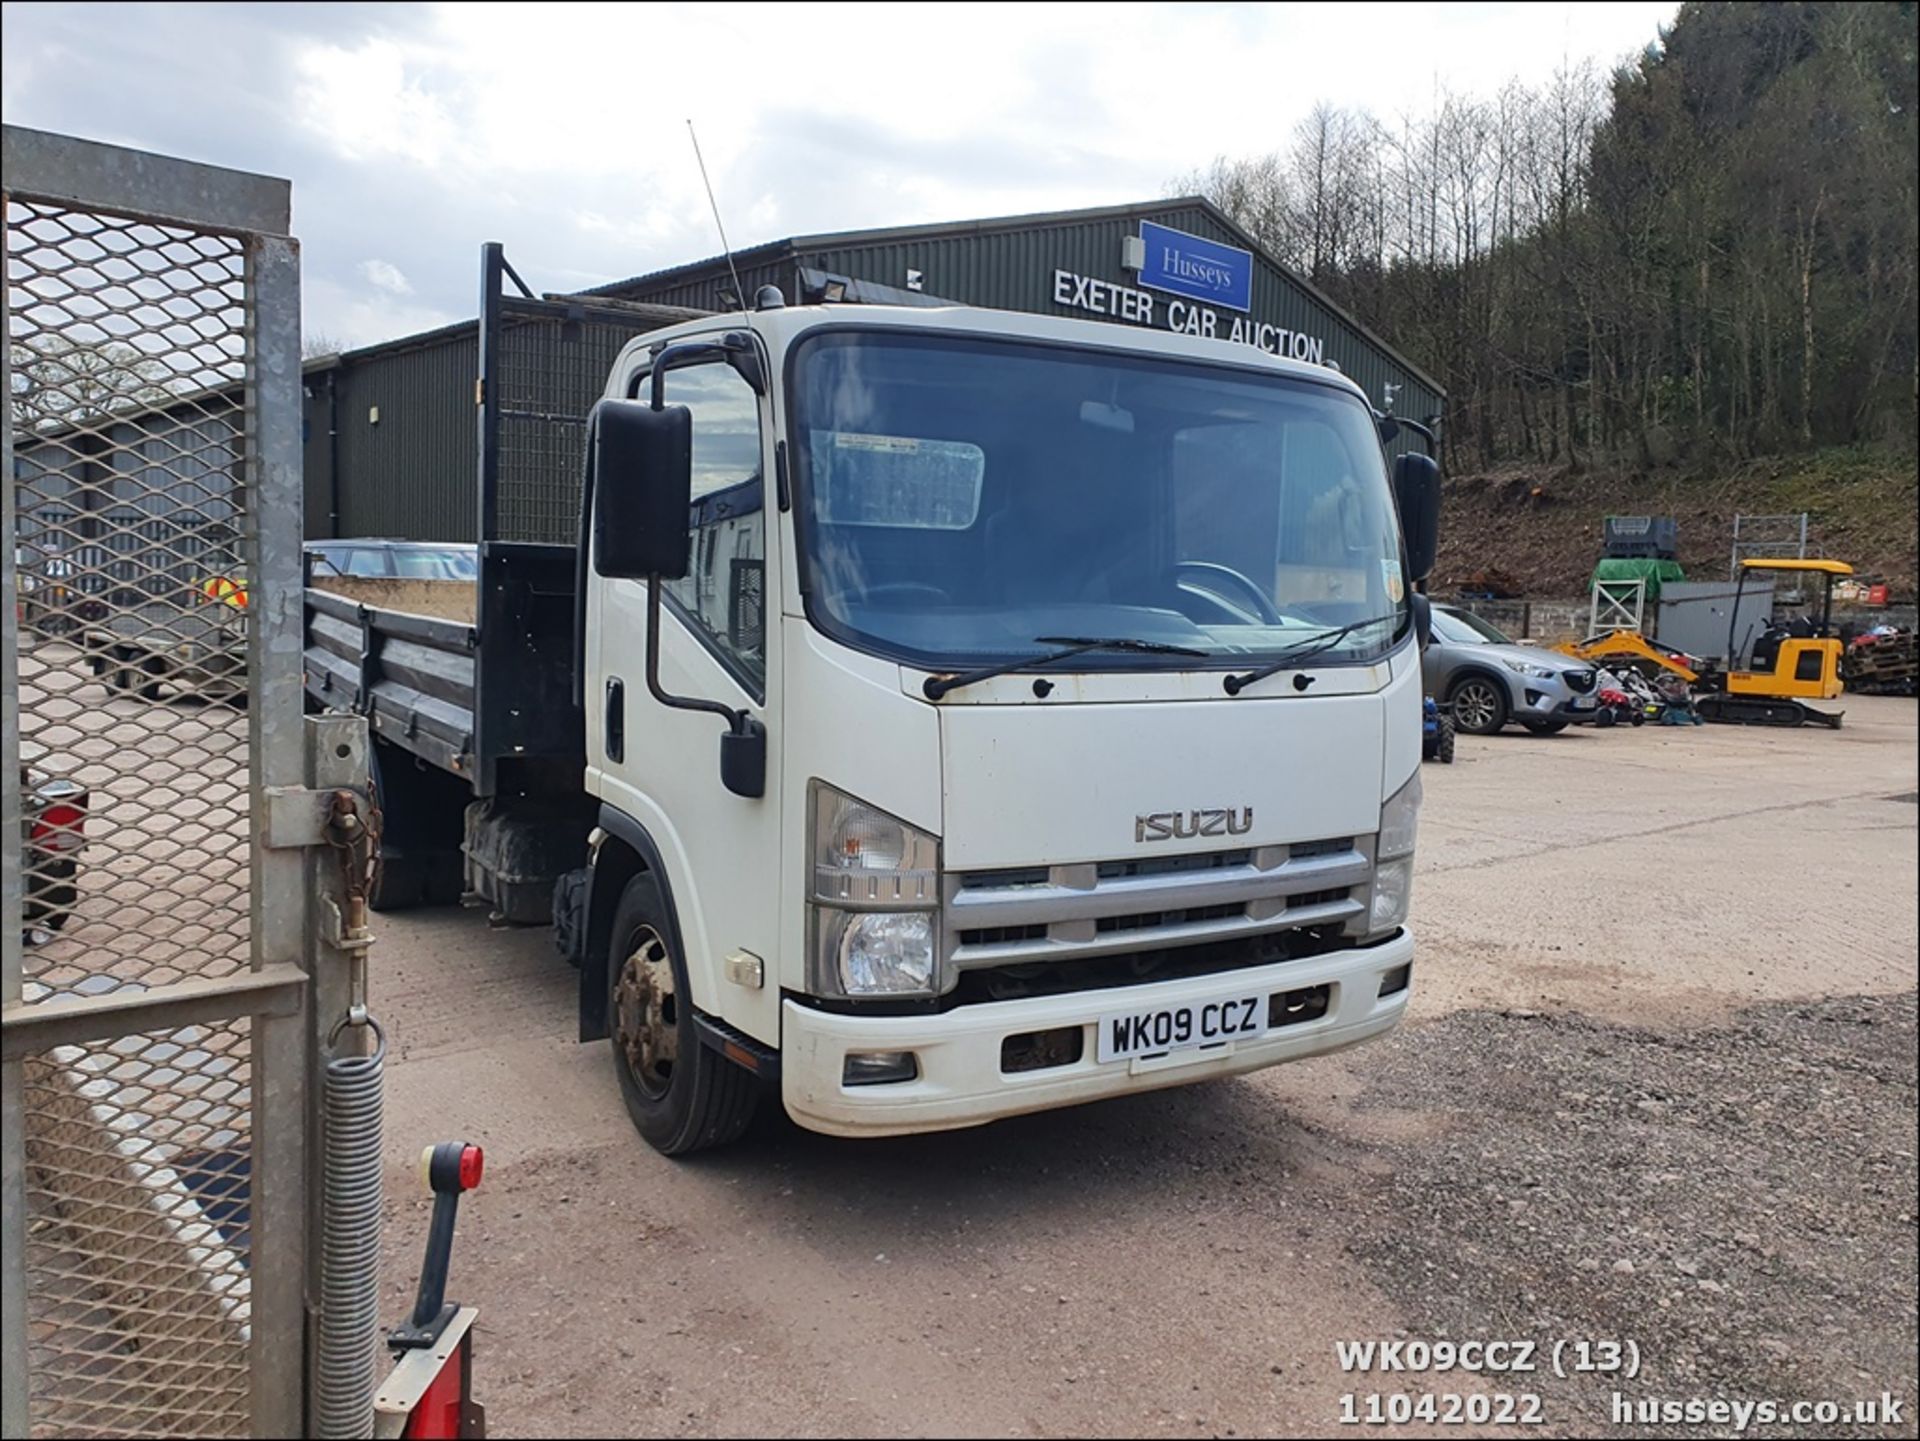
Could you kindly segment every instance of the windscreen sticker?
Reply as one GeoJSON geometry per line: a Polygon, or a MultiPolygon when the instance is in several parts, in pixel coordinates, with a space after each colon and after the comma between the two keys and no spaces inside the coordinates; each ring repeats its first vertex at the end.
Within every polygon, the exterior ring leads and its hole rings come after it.
{"type": "Polygon", "coordinates": [[[1401,563],[1398,559],[1382,559],[1381,565],[1383,581],[1390,602],[1397,604],[1403,599],[1404,587],[1401,563]]]}
{"type": "Polygon", "coordinates": [[[917,452],[921,446],[917,438],[883,435],[835,432],[833,442],[837,449],[907,453],[917,452]]]}

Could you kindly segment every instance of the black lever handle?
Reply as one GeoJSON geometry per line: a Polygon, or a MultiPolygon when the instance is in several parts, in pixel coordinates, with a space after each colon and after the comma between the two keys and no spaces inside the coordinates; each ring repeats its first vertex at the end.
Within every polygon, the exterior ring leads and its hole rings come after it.
{"type": "Polygon", "coordinates": [[[422,1171],[435,1200],[427,1246],[414,1307],[407,1321],[388,1333],[388,1347],[396,1352],[431,1347],[457,1311],[457,1305],[446,1303],[445,1296],[459,1197],[480,1183],[485,1158],[481,1148],[462,1142],[449,1142],[430,1147],[422,1155],[422,1171]]]}

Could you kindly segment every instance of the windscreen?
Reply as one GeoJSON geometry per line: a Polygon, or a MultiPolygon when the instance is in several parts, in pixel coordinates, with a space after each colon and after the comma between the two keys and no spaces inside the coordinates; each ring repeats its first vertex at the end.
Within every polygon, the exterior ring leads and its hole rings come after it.
{"type": "Polygon", "coordinates": [[[1468,644],[1489,643],[1507,645],[1514,644],[1511,638],[1489,622],[1471,612],[1436,610],[1433,616],[1434,631],[1444,640],[1455,643],[1468,644]]]}
{"type": "Polygon", "coordinates": [[[394,549],[393,560],[396,574],[402,577],[425,579],[472,580],[477,577],[477,555],[474,547],[460,546],[437,548],[414,546],[394,549]]]}
{"type": "Polygon", "coordinates": [[[1128,639],[1196,650],[1208,659],[1118,652],[1085,656],[1086,665],[1131,668],[1245,663],[1365,622],[1315,656],[1315,664],[1376,659],[1407,632],[1406,582],[1378,436],[1364,402],[1343,388],[1258,371],[1038,344],[867,332],[830,333],[804,342],[793,364],[793,452],[810,616],[827,632],[867,650],[932,667],[990,663],[1051,649],[1048,637],[1128,639]]]}

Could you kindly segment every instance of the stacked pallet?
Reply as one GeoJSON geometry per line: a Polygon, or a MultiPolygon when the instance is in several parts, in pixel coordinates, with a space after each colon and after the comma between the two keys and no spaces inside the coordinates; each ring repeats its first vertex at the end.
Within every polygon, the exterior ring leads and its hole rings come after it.
{"type": "Polygon", "coordinates": [[[1869,693],[1912,694],[1920,671],[1920,654],[1913,629],[1860,637],[1847,647],[1842,664],[1842,676],[1848,691],[1869,693]]]}

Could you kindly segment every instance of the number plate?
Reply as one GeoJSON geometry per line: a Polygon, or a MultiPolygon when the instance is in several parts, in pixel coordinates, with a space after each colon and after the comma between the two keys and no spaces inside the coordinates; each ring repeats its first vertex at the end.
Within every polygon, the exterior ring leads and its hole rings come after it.
{"type": "Polygon", "coordinates": [[[1097,1060],[1103,1063],[1221,1044],[1226,1041],[1258,1038],[1266,1029],[1267,998],[1258,995],[1131,1011],[1102,1017],[1098,1025],[1097,1060]]]}

